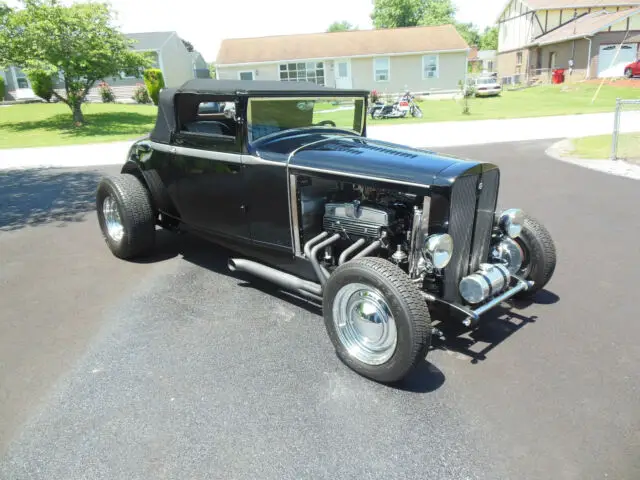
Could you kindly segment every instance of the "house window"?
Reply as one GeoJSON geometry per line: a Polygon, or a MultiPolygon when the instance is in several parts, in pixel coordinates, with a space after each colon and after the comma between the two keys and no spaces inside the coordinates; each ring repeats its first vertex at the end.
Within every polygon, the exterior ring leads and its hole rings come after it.
{"type": "Polygon", "coordinates": [[[423,79],[432,78],[438,78],[439,74],[439,55],[427,55],[423,57],[422,61],[423,71],[423,79]]]}
{"type": "Polygon", "coordinates": [[[488,61],[487,64],[487,69],[489,72],[493,72],[494,68],[494,62],[492,61],[488,61]]]}
{"type": "Polygon", "coordinates": [[[238,76],[240,80],[254,80],[254,72],[252,71],[242,71],[238,73],[238,76]]]}
{"type": "Polygon", "coordinates": [[[375,58],[373,63],[374,67],[374,80],[377,82],[384,82],[389,81],[390,75],[390,61],[389,57],[378,57],[380,58],[375,58]]]}
{"type": "Polygon", "coordinates": [[[523,57],[523,53],[521,52],[517,52],[516,57],[516,65],[522,65],[523,57]]]}
{"type": "Polygon", "coordinates": [[[15,75],[18,89],[25,89],[30,88],[30,87],[26,74],[19,69],[15,67],[15,75]]]}
{"type": "Polygon", "coordinates": [[[300,62],[296,63],[280,64],[279,69],[280,81],[303,81],[315,83],[319,85],[325,85],[325,71],[323,62],[300,62]]]}

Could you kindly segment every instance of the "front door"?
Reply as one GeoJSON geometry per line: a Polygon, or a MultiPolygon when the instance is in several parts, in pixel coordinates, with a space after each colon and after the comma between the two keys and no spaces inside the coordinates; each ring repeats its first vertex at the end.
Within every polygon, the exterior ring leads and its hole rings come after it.
{"type": "Polygon", "coordinates": [[[335,82],[336,88],[340,88],[349,89],[353,88],[352,83],[351,68],[351,64],[350,60],[336,60],[334,69],[335,73],[335,82]]]}

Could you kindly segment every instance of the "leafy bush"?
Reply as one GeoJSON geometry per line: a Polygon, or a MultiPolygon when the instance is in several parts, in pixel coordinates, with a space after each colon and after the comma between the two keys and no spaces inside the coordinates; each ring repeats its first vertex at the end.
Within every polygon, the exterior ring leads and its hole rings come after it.
{"type": "Polygon", "coordinates": [[[165,87],[164,79],[162,73],[161,69],[148,69],[144,71],[144,79],[147,90],[151,99],[155,105],[158,105],[159,95],[161,89],[165,87]]]}
{"type": "Polygon", "coordinates": [[[29,78],[32,88],[33,92],[39,97],[43,99],[49,103],[53,95],[53,80],[51,75],[45,72],[39,71],[34,71],[29,74],[29,78]]]}
{"type": "Polygon", "coordinates": [[[380,95],[378,91],[374,89],[370,93],[370,101],[371,103],[375,103],[380,99],[380,95]]]}
{"type": "Polygon", "coordinates": [[[0,76],[0,101],[4,99],[5,91],[5,87],[4,78],[0,76]]]}
{"type": "Polygon", "coordinates": [[[141,83],[138,83],[135,90],[132,98],[139,104],[147,104],[151,102],[149,94],[145,85],[141,83]]]}
{"type": "Polygon", "coordinates": [[[115,95],[110,85],[103,81],[99,83],[98,88],[103,103],[114,103],[116,99],[115,100],[115,95]]]}

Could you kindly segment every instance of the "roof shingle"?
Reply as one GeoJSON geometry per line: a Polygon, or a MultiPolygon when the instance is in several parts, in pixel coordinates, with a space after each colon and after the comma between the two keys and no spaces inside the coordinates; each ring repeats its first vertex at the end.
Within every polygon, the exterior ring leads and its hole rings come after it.
{"type": "Polygon", "coordinates": [[[527,5],[534,10],[545,9],[572,8],[597,8],[640,5],[640,0],[523,0],[527,5]]]}
{"type": "Polygon", "coordinates": [[[394,29],[360,30],[354,31],[249,38],[227,39],[222,41],[216,63],[221,65],[291,60],[316,59],[434,51],[464,50],[469,48],[466,42],[452,25],[424,27],[410,27],[394,29]]]}
{"type": "Polygon", "coordinates": [[[132,47],[135,50],[151,50],[160,48],[167,40],[170,37],[176,33],[172,31],[166,32],[153,32],[131,33],[125,34],[125,36],[135,41],[132,47]]]}

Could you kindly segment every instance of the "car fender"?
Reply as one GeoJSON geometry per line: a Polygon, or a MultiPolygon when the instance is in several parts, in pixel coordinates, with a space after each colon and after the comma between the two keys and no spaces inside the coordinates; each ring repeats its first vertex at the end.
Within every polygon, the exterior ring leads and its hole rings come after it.
{"type": "Polygon", "coordinates": [[[134,175],[142,182],[149,192],[154,210],[166,213],[172,216],[177,216],[177,212],[172,202],[165,186],[160,176],[156,170],[152,169],[144,170],[135,159],[131,158],[126,161],[121,170],[121,173],[134,175]]]}

